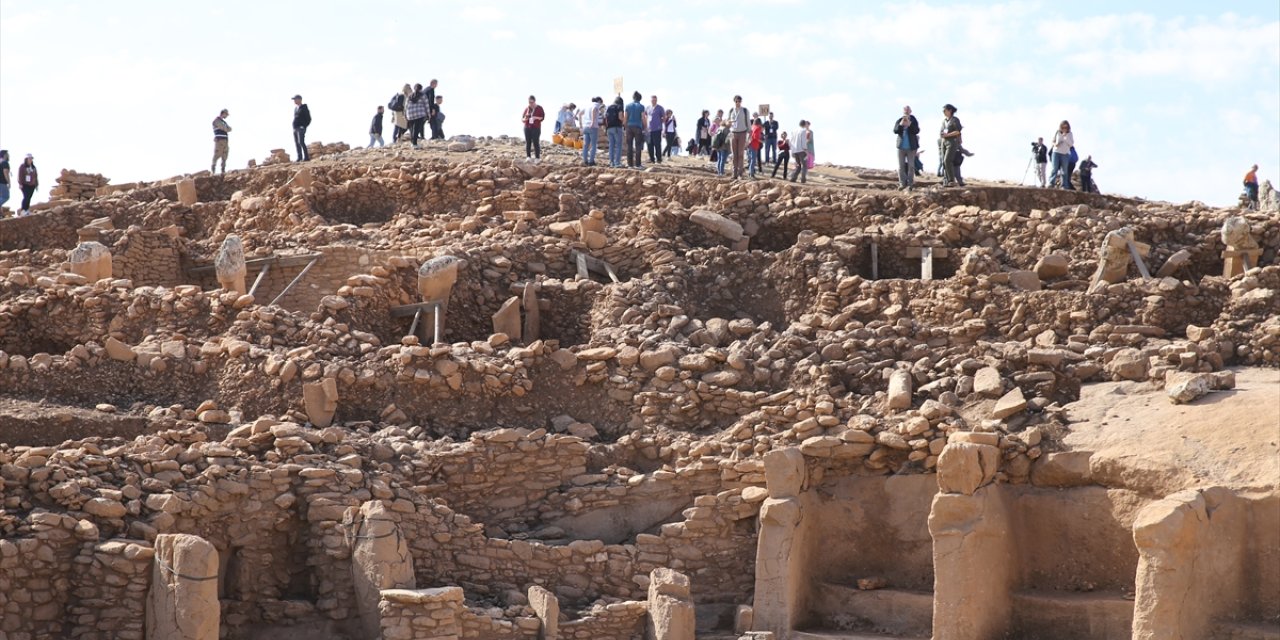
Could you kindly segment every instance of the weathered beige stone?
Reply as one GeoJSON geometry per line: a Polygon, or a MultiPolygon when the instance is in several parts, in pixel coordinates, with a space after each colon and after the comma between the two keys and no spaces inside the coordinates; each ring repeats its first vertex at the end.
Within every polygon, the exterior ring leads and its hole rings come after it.
{"type": "Polygon", "coordinates": [[[696,224],[723,237],[727,240],[735,243],[745,239],[742,225],[720,214],[704,209],[694,210],[690,216],[690,220],[696,224]]]}
{"type": "Polygon", "coordinates": [[[398,524],[380,500],[362,503],[359,509],[347,508],[343,523],[348,527],[347,542],[351,550],[352,577],[355,589],[356,605],[364,632],[369,638],[379,637],[381,626],[378,606],[384,589],[414,589],[416,585],[410,551],[398,524]]]}
{"type": "Polygon", "coordinates": [[[993,367],[984,367],[976,372],[974,376],[974,383],[973,388],[976,393],[989,397],[997,397],[1003,394],[1003,382],[999,370],[993,367]]]}
{"type": "Polygon", "coordinates": [[[181,204],[188,206],[196,204],[199,200],[198,194],[194,180],[190,179],[179,180],[176,185],[178,200],[181,204]]]}
{"type": "Polygon", "coordinates": [[[453,256],[439,256],[426,261],[419,267],[417,274],[417,284],[418,292],[423,302],[430,302],[441,301],[446,306],[457,279],[457,273],[461,260],[453,256]]]}
{"type": "Polygon", "coordinates": [[[805,465],[803,453],[796,448],[773,449],[764,455],[764,466],[767,489],[771,498],[790,498],[799,496],[805,481],[805,465]]]}
{"type": "Polygon", "coordinates": [[[523,338],[526,343],[531,343],[541,339],[541,312],[538,297],[538,286],[534,283],[530,282],[525,284],[522,299],[522,306],[524,313],[523,338]]]}
{"type": "Polygon", "coordinates": [[[1009,279],[1010,285],[1019,290],[1024,291],[1037,291],[1041,290],[1041,283],[1040,279],[1035,271],[1023,270],[1018,270],[1009,273],[1009,279]]]}
{"type": "Polygon", "coordinates": [[[506,300],[492,317],[493,333],[506,335],[511,340],[517,342],[521,340],[523,330],[520,313],[521,305],[521,297],[512,296],[506,300]]]}
{"type": "Polygon", "coordinates": [[[1017,414],[1025,410],[1027,406],[1027,402],[1020,388],[1016,386],[998,400],[992,410],[992,418],[998,420],[1002,420],[1017,414]]]}
{"type": "Polygon", "coordinates": [[[304,409],[312,425],[319,428],[331,426],[338,404],[337,380],[333,378],[325,378],[315,382],[303,383],[303,395],[304,409]]]}
{"type": "Polygon", "coordinates": [[[1008,630],[1012,611],[1011,591],[1016,577],[1015,561],[1017,554],[1011,532],[1009,512],[998,486],[990,485],[978,489],[972,494],[940,493],[934,497],[928,520],[928,528],[933,540],[934,587],[933,640],[982,640],[1002,638],[1008,630]]]}
{"type": "Polygon", "coordinates": [[[912,403],[912,388],[913,382],[910,372],[898,370],[891,374],[888,387],[888,408],[892,410],[898,410],[910,408],[912,403]]]}
{"type": "Polygon", "coordinates": [[[247,271],[243,245],[239,236],[232,234],[226,236],[214,261],[216,276],[220,286],[224,289],[242,294],[247,293],[245,282],[247,271]]]}
{"type": "Polygon", "coordinates": [[[104,245],[95,241],[86,241],[81,243],[68,255],[71,271],[85,278],[90,282],[96,282],[102,279],[108,279],[112,277],[112,257],[109,249],[104,245]]]}
{"type": "Polygon", "coordinates": [[[160,534],[155,539],[151,585],[146,610],[146,630],[148,640],[215,640],[219,639],[220,607],[218,596],[218,553],[211,543],[197,536],[186,534],[160,534]]]}
{"type": "Polygon", "coordinates": [[[559,636],[559,620],[560,610],[558,597],[550,591],[538,585],[534,585],[529,588],[527,596],[529,603],[540,623],[538,640],[557,640],[559,636]]]}
{"type": "Polygon", "coordinates": [[[1034,271],[1040,280],[1050,280],[1063,277],[1069,273],[1070,261],[1069,257],[1063,254],[1057,253],[1051,253],[1041,258],[1034,267],[1034,271]]]}
{"type": "Polygon", "coordinates": [[[946,445],[938,459],[937,477],[940,490],[944,493],[959,493],[972,496],[977,489],[992,482],[998,470],[1000,456],[999,449],[993,446],[959,442],[953,442],[946,445]]]}

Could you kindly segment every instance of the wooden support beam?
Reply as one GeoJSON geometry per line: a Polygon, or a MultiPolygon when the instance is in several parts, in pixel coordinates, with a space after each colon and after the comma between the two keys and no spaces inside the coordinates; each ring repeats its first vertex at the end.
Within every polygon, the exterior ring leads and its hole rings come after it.
{"type": "Polygon", "coordinates": [[[1151,275],[1141,256],[1138,248],[1133,241],[1127,241],[1127,245],[1132,258],[1137,266],[1144,280],[1151,280],[1151,275]]]}
{"type": "Polygon", "coordinates": [[[263,264],[262,268],[248,292],[249,296],[254,294],[264,279],[270,269],[271,263],[267,263],[263,264]]]}
{"type": "MultiPolygon", "coordinates": [[[[278,256],[273,255],[265,257],[246,260],[245,264],[247,269],[252,269],[256,267],[271,264],[283,268],[307,264],[311,261],[320,258],[324,254],[314,253],[300,255],[278,256]]],[[[216,267],[212,264],[187,267],[186,272],[190,275],[195,276],[215,273],[216,267]]]]}
{"type": "Polygon", "coordinates": [[[588,255],[584,253],[574,250],[571,254],[575,261],[578,276],[583,279],[589,279],[591,271],[606,277],[615,283],[621,282],[612,265],[605,261],[588,255]]]}
{"type": "Polygon", "coordinates": [[[313,258],[293,280],[282,290],[278,296],[269,303],[269,306],[276,305],[310,270],[319,260],[321,256],[317,255],[317,257],[313,258]]]}

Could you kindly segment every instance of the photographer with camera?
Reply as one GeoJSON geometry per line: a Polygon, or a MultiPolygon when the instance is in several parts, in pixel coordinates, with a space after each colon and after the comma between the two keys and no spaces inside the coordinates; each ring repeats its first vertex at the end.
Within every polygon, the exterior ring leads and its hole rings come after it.
{"type": "Polygon", "coordinates": [[[1034,160],[1037,170],[1037,177],[1041,188],[1045,188],[1047,183],[1046,180],[1046,168],[1048,160],[1048,147],[1044,144],[1042,136],[1035,141],[1031,143],[1031,147],[1034,160]]]}

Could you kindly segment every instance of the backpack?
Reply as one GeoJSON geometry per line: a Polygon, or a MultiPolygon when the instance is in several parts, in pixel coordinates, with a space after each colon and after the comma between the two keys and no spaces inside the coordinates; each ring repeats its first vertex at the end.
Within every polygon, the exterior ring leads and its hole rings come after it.
{"type": "Polygon", "coordinates": [[[720,129],[717,132],[712,142],[712,148],[716,150],[722,150],[726,145],[728,140],[729,132],[728,126],[722,125],[720,129]]]}
{"type": "Polygon", "coordinates": [[[405,97],[403,93],[396,93],[388,104],[388,109],[397,112],[404,111],[405,107],[405,97]]]}
{"type": "Polygon", "coordinates": [[[606,127],[612,128],[622,126],[621,113],[621,109],[615,104],[610,106],[606,109],[605,118],[606,127]]]}

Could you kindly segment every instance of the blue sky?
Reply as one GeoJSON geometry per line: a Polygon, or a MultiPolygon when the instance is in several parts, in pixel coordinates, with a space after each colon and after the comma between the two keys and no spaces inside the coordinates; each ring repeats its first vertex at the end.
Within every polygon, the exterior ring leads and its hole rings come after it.
{"type": "Polygon", "coordinates": [[[947,101],[958,106],[967,146],[978,154],[964,165],[968,176],[1016,181],[1023,176],[1033,138],[1050,136],[1061,119],[1071,120],[1079,151],[1100,164],[1094,178],[1108,191],[1162,200],[1233,204],[1245,169],[1256,161],[1261,179],[1280,179],[1280,2],[1162,2],[857,3],[792,0],[594,2],[436,2],[405,0],[389,3],[228,1],[204,3],[140,0],[93,2],[0,0],[0,143],[16,159],[34,152],[48,187],[61,167],[102,173],[117,182],[159,178],[207,168],[212,149],[209,123],[223,106],[232,112],[231,166],[291,146],[291,95],[301,92],[314,113],[308,140],[362,145],[372,112],[404,83],[439,79],[448,133],[520,135],[519,113],[531,92],[548,108],[611,94],[613,77],[625,77],[625,90],[658,95],[688,133],[701,109],[726,108],[736,92],[749,104],[769,103],[789,130],[801,117],[814,121],[817,160],[889,169],[895,161],[891,128],[903,105],[910,104],[931,138],[947,101]]]}

